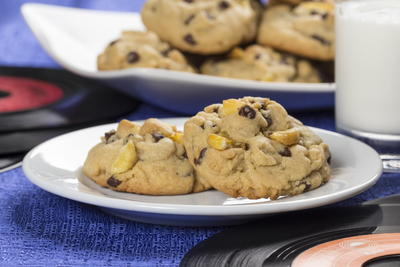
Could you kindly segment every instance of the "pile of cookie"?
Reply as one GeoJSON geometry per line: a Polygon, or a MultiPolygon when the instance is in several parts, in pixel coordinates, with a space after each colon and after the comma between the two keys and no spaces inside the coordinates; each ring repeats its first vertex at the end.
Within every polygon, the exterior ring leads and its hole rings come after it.
{"type": "Polygon", "coordinates": [[[334,4],[328,0],[270,0],[266,6],[258,0],[147,0],[141,12],[142,21],[147,28],[146,32],[125,31],[120,38],[110,43],[98,57],[98,70],[111,70],[140,67],[165,69],[199,73],[224,77],[262,81],[289,82],[321,82],[320,70],[310,61],[333,61],[335,46],[334,21],[334,4]],[[197,57],[196,64],[189,63],[195,54],[197,57]]]}
{"type": "Polygon", "coordinates": [[[149,195],[172,195],[193,193],[213,189],[223,192],[233,197],[262,198],[276,199],[281,196],[296,195],[316,188],[327,182],[330,177],[330,154],[328,146],[316,135],[299,121],[288,115],[287,111],[278,103],[267,98],[246,97],[239,99],[227,99],[222,103],[210,105],[185,122],[184,131],[179,131],[173,126],[156,119],[148,119],[142,125],[126,120],[120,122],[117,129],[106,133],[99,144],[90,150],[83,167],[84,174],[100,185],[114,190],[149,195]]]}

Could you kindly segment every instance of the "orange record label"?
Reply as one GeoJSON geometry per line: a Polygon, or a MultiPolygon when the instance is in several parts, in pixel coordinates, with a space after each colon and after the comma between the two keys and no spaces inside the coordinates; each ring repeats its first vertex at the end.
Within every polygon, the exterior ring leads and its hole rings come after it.
{"type": "Polygon", "coordinates": [[[375,258],[384,256],[400,254],[400,233],[385,233],[383,234],[375,234],[355,236],[331,241],[317,245],[303,252],[296,257],[291,266],[296,267],[360,267],[366,262],[375,258]]]}

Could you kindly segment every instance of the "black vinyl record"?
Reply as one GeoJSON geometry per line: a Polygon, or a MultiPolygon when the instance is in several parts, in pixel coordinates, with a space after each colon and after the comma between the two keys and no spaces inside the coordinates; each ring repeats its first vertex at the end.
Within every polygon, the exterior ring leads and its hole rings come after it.
{"type": "MultiPolygon", "coordinates": [[[[198,244],[185,255],[180,264],[181,267],[216,266],[297,266],[304,265],[292,265],[296,258],[298,263],[301,255],[316,247],[342,240],[350,240],[355,237],[365,236],[365,238],[376,237],[388,232],[390,237],[394,238],[399,246],[400,230],[400,203],[395,204],[389,198],[385,198],[382,202],[376,201],[369,205],[363,205],[351,207],[334,207],[295,212],[272,216],[255,222],[243,225],[221,232],[198,244]]],[[[375,258],[363,264],[362,266],[400,266],[399,253],[383,257],[375,258]]],[[[319,267],[326,266],[319,260],[319,267]]],[[[304,266],[315,266],[310,263],[304,266]]]]}
{"type": "Polygon", "coordinates": [[[0,172],[9,169],[21,161],[27,151],[39,144],[55,136],[85,127],[113,121],[133,111],[137,105],[137,101],[109,87],[92,80],[83,78],[63,70],[40,68],[0,67],[0,172]]]}
{"type": "MultiPolygon", "coordinates": [[[[0,157],[8,156],[13,157],[14,153],[15,154],[26,152],[33,148],[35,146],[53,137],[69,132],[80,129],[85,126],[81,125],[73,125],[75,126],[57,128],[41,129],[35,130],[37,129],[30,130],[5,133],[0,134],[0,157]]],[[[1,170],[1,164],[0,167],[1,170]]]]}
{"type": "Polygon", "coordinates": [[[19,164],[22,160],[25,154],[26,153],[21,153],[17,154],[5,155],[0,155],[0,173],[16,167],[20,165],[19,164]]]}
{"type": "Polygon", "coordinates": [[[69,127],[73,125],[84,124],[93,124],[97,122],[103,122],[126,114],[134,109],[138,103],[135,100],[111,88],[93,80],[80,77],[64,70],[40,68],[0,67],[0,133],[35,129],[69,127]]]}

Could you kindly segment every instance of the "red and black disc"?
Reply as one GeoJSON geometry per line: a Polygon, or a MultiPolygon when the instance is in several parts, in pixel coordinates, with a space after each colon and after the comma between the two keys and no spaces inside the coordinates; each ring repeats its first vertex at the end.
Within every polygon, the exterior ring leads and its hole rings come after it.
{"type": "Polygon", "coordinates": [[[0,76],[0,113],[16,112],[32,110],[32,109],[41,108],[60,100],[63,96],[63,92],[61,88],[53,84],[40,80],[27,78],[7,76],[0,76]]]}
{"type": "Polygon", "coordinates": [[[83,78],[63,70],[40,68],[0,67],[0,134],[20,131],[57,128],[66,127],[92,125],[109,121],[128,113],[136,107],[137,101],[109,87],[93,80],[83,78]]]}

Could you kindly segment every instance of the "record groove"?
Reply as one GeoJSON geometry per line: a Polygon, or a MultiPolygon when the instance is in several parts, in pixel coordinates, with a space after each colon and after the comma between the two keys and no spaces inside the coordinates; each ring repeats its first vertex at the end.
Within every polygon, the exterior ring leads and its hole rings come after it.
{"type": "MultiPolygon", "coordinates": [[[[388,198],[384,198],[381,205],[377,199],[374,204],[349,207],[337,207],[321,208],[304,211],[292,212],[270,216],[258,221],[235,227],[217,234],[199,243],[186,254],[180,263],[180,267],[217,266],[267,266],[286,267],[291,266],[294,260],[302,253],[319,245],[356,236],[366,236],[366,238],[374,238],[381,234],[391,236],[400,234],[400,202],[394,203],[388,198]]],[[[362,266],[390,266],[384,264],[392,264],[392,266],[400,266],[400,258],[395,254],[377,259],[369,260],[362,266]]],[[[399,200],[398,196],[392,197],[399,200]]],[[[362,259],[366,261],[367,257],[362,259]]]]}

